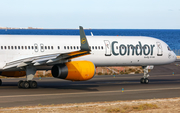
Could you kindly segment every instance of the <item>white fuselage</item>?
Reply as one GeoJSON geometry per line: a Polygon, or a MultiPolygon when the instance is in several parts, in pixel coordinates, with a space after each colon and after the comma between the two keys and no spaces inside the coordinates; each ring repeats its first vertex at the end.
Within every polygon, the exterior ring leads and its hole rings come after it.
{"type": "MultiPolygon", "coordinates": [[[[149,37],[133,36],[87,36],[88,43],[91,48],[91,54],[89,55],[78,57],[71,61],[83,60],[87,60],[93,62],[97,66],[137,66],[158,65],[167,64],[176,61],[176,56],[173,51],[168,50],[168,45],[164,42],[158,39],[149,37]]],[[[80,50],[80,40],[79,36],[73,36],[41,35],[0,35],[0,70],[2,70],[6,63],[30,57],[45,55],[57,53],[61,53],[59,54],[80,50]]]]}

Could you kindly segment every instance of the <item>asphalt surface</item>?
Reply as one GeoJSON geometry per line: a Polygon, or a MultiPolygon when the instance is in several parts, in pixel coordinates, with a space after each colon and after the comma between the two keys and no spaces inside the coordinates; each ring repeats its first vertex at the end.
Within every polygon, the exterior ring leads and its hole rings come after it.
{"type": "Polygon", "coordinates": [[[59,104],[72,103],[97,102],[106,101],[129,100],[148,99],[161,98],[165,98],[180,97],[180,66],[177,66],[175,62],[169,65],[157,66],[150,72],[150,78],[149,76],[150,84],[140,84],[140,78],[142,78],[143,74],[127,75],[116,75],[115,78],[111,75],[96,76],[92,79],[88,81],[73,82],[54,78],[42,78],[42,80],[35,78],[37,82],[39,87],[36,89],[18,89],[17,82],[21,79],[8,78],[10,79],[2,79],[3,83],[0,87],[0,107],[8,107],[25,106],[37,105],[39,104],[44,105],[59,104]],[[173,71],[175,75],[172,75],[173,71]],[[121,90],[124,89],[124,92],[121,90]]]}

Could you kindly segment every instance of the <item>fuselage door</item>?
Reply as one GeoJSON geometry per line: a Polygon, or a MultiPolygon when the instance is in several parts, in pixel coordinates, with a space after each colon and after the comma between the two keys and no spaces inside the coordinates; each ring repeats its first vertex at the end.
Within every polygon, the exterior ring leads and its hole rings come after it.
{"type": "Polygon", "coordinates": [[[35,43],[34,46],[34,51],[37,52],[38,52],[38,44],[35,43]]]}
{"type": "Polygon", "coordinates": [[[108,40],[104,40],[105,46],[105,56],[111,56],[111,47],[109,46],[111,46],[109,41],[108,40]]]}
{"type": "Polygon", "coordinates": [[[156,42],[157,46],[157,56],[162,56],[163,55],[163,51],[162,46],[160,42],[156,42]]]}
{"type": "Polygon", "coordinates": [[[40,46],[40,51],[43,52],[44,52],[44,44],[41,43],[40,46]]]}

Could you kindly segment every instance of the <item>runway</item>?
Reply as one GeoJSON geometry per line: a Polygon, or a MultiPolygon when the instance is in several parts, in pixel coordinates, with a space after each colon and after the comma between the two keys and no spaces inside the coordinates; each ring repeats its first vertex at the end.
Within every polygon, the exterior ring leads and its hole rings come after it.
{"type": "Polygon", "coordinates": [[[6,79],[2,79],[3,83],[0,87],[0,107],[28,106],[41,104],[42,105],[61,104],[70,103],[95,102],[108,101],[127,100],[148,99],[161,98],[165,98],[180,97],[180,73],[179,69],[180,67],[175,65],[175,63],[168,65],[160,66],[156,66],[154,70],[151,71],[149,79],[151,83],[147,84],[140,84],[140,79],[144,74],[126,75],[116,75],[115,78],[111,75],[96,76],[92,79],[88,81],[75,82],[64,80],[53,78],[42,78],[42,80],[38,80],[38,78],[34,78],[37,82],[39,87],[36,89],[18,89],[17,82],[21,79],[10,79],[12,78],[6,79]],[[171,75],[174,70],[175,75],[171,75]],[[122,87],[125,90],[122,93],[122,87]]]}

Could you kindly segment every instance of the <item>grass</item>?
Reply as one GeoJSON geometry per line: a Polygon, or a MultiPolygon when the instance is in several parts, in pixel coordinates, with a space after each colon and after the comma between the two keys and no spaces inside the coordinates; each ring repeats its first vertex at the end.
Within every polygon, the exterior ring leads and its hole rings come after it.
{"type": "Polygon", "coordinates": [[[133,111],[141,111],[151,109],[156,109],[159,107],[155,104],[140,104],[142,105],[130,106],[126,106],[115,108],[107,109],[106,112],[110,113],[114,112],[112,113],[116,112],[123,113],[127,113],[133,111]]]}
{"type": "Polygon", "coordinates": [[[41,106],[43,104],[38,104],[38,106],[41,106]]]}

